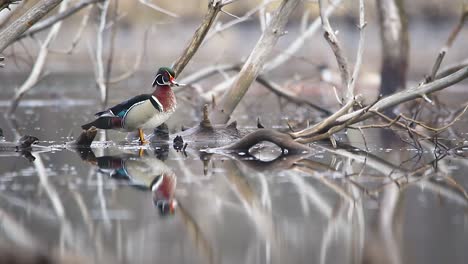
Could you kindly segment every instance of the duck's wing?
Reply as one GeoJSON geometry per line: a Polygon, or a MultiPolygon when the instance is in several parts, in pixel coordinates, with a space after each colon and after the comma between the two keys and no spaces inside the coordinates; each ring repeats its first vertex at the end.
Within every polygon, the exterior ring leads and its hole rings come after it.
{"type": "Polygon", "coordinates": [[[155,108],[159,110],[159,111],[163,111],[161,105],[157,100],[155,97],[150,94],[142,94],[134,97],[128,100],[114,106],[104,111],[99,112],[94,115],[99,116],[116,116],[123,117],[128,110],[134,105],[140,102],[147,101],[145,100],[150,100],[155,108]]]}

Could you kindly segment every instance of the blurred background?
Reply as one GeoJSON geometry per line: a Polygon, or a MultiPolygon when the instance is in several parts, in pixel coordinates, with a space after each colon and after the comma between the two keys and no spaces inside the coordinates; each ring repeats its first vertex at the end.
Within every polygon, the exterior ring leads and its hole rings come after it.
{"type": "MultiPolygon", "coordinates": [[[[419,152],[415,147],[404,142],[409,136],[387,131],[373,130],[366,132],[367,142],[363,142],[361,134],[343,133],[337,137],[352,146],[345,153],[316,144],[316,151],[305,157],[295,157],[285,164],[301,163],[313,168],[308,171],[299,171],[285,165],[275,166],[252,165],[249,160],[220,155],[206,156],[195,149],[184,155],[172,149],[172,145],[154,145],[147,148],[143,157],[137,155],[140,146],[125,141],[125,134],[113,131],[107,132],[105,140],[95,143],[93,155],[85,157],[62,147],[81,132],[80,125],[90,121],[94,113],[104,109],[97,83],[96,59],[101,11],[100,3],[87,6],[64,21],[56,37],[50,43],[45,63],[37,83],[24,95],[12,118],[0,115],[0,124],[6,141],[13,141],[26,134],[37,136],[50,149],[33,152],[35,161],[28,160],[17,153],[0,156],[0,254],[14,258],[23,257],[26,264],[43,259],[72,263],[465,263],[467,258],[468,234],[466,161],[449,155],[438,167],[432,151],[419,152]],[[132,177],[124,181],[111,177],[108,169],[98,161],[101,156],[127,169],[140,168],[152,179],[161,168],[177,176],[176,196],[180,206],[174,215],[162,216],[154,205],[151,191],[132,177]],[[414,171],[435,170],[413,178],[414,171]],[[404,178],[409,175],[404,185],[393,184],[404,178]],[[369,154],[364,154],[357,149],[366,149],[369,154]]],[[[135,95],[152,91],[151,84],[158,68],[171,65],[178,58],[200,24],[207,10],[208,0],[111,0],[103,36],[103,62],[111,65],[107,106],[111,106],[135,95]],[[154,10],[151,3],[165,10],[154,10]]],[[[266,21],[281,1],[238,0],[224,8],[231,15],[221,12],[201,47],[178,78],[182,80],[208,67],[242,63],[247,58],[262,33],[261,26],[262,16],[266,21]],[[246,20],[221,31],[224,26],[237,19],[233,15],[246,20]],[[261,6],[265,6],[264,15],[259,15],[261,6]]],[[[330,110],[339,109],[332,87],[337,78],[336,60],[319,27],[285,63],[264,73],[264,77],[279,84],[285,90],[330,110]]],[[[462,12],[462,1],[406,0],[404,6],[408,21],[409,43],[408,87],[414,87],[430,72],[435,59],[462,12]]],[[[300,126],[320,120],[324,116],[308,107],[286,102],[258,84],[253,85],[233,115],[240,129],[249,130],[257,127],[257,117],[266,128],[287,129],[289,124],[300,126]]],[[[49,29],[14,43],[3,52],[5,66],[0,69],[0,113],[6,113],[16,90],[28,79],[49,29]]],[[[202,104],[221,98],[227,82],[237,72],[220,70],[209,77],[192,82],[177,93],[178,109],[167,123],[172,134],[200,122],[202,104]]],[[[366,1],[366,33],[363,63],[357,89],[369,100],[377,98],[381,63],[381,44],[376,1],[366,1]]],[[[350,63],[354,64],[358,43],[358,1],[343,1],[329,17],[350,63]]],[[[303,0],[289,19],[285,34],[273,49],[268,62],[284,53],[318,17],[318,1],[303,0]]],[[[426,115],[449,114],[447,109],[459,106],[468,100],[465,81],[440,93],[441,106],[426,115]]],[[[444,59],[443,66],[464,61],[468,56],[468,28],[464,27],[444,59]]],[[[1,31],[38,1],[25,0],[0,13],[1,31]]],[[[463,117],[454,127],[460,137],[448,139],[465,143],[467,119],[463,117]]],[[[262,161],[270,161],[279,155],[277,149],[268,148],[259,156],[262,161]]],[[[69,1],[69,8],[82,1],[69,1]]]]}

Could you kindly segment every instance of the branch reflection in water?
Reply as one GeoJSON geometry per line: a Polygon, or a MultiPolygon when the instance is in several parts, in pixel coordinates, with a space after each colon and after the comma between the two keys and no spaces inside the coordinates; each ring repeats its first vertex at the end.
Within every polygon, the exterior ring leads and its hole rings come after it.
{"type": "MultiPolygon", "coordinates": [[[[12,191],[14,184],[2,183],[4,191],[0,195],[3,237],[10,244],[16,245],[14,252],[42,252],[31,256],[36,259],[42,256],[61,261],[72,258],[80,262],[149,262],[157,258],[165,262],[190,263],[222,263],[236,261],[247,263],[300,263],[307,261],[322,263],[404,263],[408,258],[402,248],[406,236],[403,229],[411,219],[407,210],[418,203],[411,198],[422,189],[427,200],[433,195],[447,201],[455,210],[464,211],[468,204],[465,188],[466,184],[452,174],[453,164],[464,167],[467,162],[449,153],[442,157],[429,151],[421,157],[405,161],[406,157],[395,157],[370,150],[364,151],[345,145],[331,146],[321,143],[312,146],[308,153],[288,154],[262,144],[251,149],[248,153],[222,152],[211,154],[188,147],[184,153],[171,149],[167,141],[160,141],[145,148],[128,143],[109,146],[96,145],[102,155],[97,156],[91,148],[73,149],[42,148],[40,153],[33,153],[35,160],[18,159],[33,165],[39,177],[36,183],[25,177],[23,183],[16,177],[17,184],[37,184],[33,193],[12,191]],[[76,165],[80,173],[73,175],[60,170],[59,156],[67,157],[61,162],[76,165]]],[[[435,146],[427,145],[428,151],[435,146]]]]}

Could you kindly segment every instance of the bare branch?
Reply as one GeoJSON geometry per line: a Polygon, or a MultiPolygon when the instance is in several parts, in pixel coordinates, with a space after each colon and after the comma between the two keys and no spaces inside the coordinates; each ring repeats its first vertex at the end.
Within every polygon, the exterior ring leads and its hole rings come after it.
{"type": "Polygon", "coordinates": [[[468,5],[464,3],[462,13],[458,22],[450,34],[445,44],[441,49],[432,68],[431,74],[427,77],[425,81],[426,83],[430,82],[434,80],[442,62],[446,54],[452,45],[454,41],[463,27],[464,24],[468,16],[468,5]]]}
{"type": "Polygon", "coordinates": [[[278,40],[283,35],[283,31],[289,16],[298,4],[298,0],[283,0],[276,11],[274,16],[270,22],[267,29],[263,33],[237,77],[230,89],[225,93],[220,103],[212,114],[212,119],[214,123],[225,123],[229,120],[232,113],[252,83],[259,74],[262,69],[267,57],[278,40]]]}
{"type": "Polygon", "coordinates": [[[0,33],[0,53],[4,51],[4,49],[14,42],[16,38],[22,34],[43,17],[63,1],[61,0],[42,0],[35,5],[19,18],[12,23],[5,29],[0,33]]]}
{"type": "Polygon", "coordinates": [[[190,42],[184,50],[181,55],[178,59],[173,65],[173,69],[177,77],[182,71],[194,55],[202,43],[223,5],[220,1],[210,1],[208,8],[208,12],[206,13],[202,23],[195,32],[190,42]]]}
{"type": "MultiPolygon", "coordinates": [[[[324,0],[319,0],[319,5],[320,15],[322,23],[322,28],[324,31],[324,36],[327,41],[332,49],[333,52],[336,58],[341,77],[342,85],[342,89],[346,89],[348,87],[350,75],[349,70],[349,66],[340,44],[335,34],[335,33],[330,24],[327,14],[325,13],[324,0]]],[[[346,96],[348,100],[354,96],[353,92],[348,89],[346,96]]]]}
{"type": "Polygon", "coordinates": [[[16,41],[26,37],[32,36],[35,34],[48,28],[57,22],[65,19],[76,13],[87,6],[91,4],[92,4],[103,1],[104,0],[83,0],[66,10],[39,22],[33,26],[27,31],[23,34],[16,38],[16,41]]]}
{"type": "MultiPolygon", "coordinates": [[[[260,26],[262,33],[265,30],[266,26],[266,19],[265,6],[263,5],[261,5],[261,8],[259,10],[258,16],[259,18],[260,26]]],[[[264,3],[268,0],[262,0],[262,3],[264,3]]]]}
{"type": "MultiPolygon", "coordinates": [[[[257,82],[265,87],[278,96],[284,98],[293,103],[303,105],[307,105],[326,115],[330,115],[332,113],[330,111],[319,106],[304,98],[298,97],[284,89],[283,89],[277,84],[273,82],[268,80],[263,76],[259,75],[256,79],[257,82]]],[[[193,83],[203,79],[207,78],[213,74],[225,71],[240,71],[241,67],[239,64],[226,64],[220,65],[210,66],[206,68],[200,70],[188,76],[181,80],[182,83],[193,83]]],[[[175,93],[179,92],[186,88],[187,86],[176,88],[175,93]]]]}
{"type": "Polygon", "coordinates": [[[293,94],[285,89],[283,89],[277,84],[268,80],[261,75],[259,75],[256,80],[257,82],[261,84],[267,88],[272,92],[278,96],[281,97],[285,98],[290,101],[297,104],[304,105],[302,104],[307,105],[320,112],[323,114],[327,115],[331,115],[332,113],[328,110],[316,105],[308,100],[301,97],[298,97],[293,94]]]}
{"type": "Polygon", "coordinates": [[[273,0],[265,0],[259,5],[245,13],[242,17],[239,17],[228,22],[220,26],[215,26],[214,30],[213,30],[206,36],[206,40],[207,40],[213,37],[217,34],[233,26],[246,21],[254,14],[263,8],[273,0]]]}
{"type": "MultiPolygon", "coordinates": [[[[22,85],[20,88],[15,91],[15,94],[9,109],[7,113],[11,115],[16,109],[20,101],[24,94],[37,84],[40,79],[47,57],[48,53],[48,48],[52,40],[54,40],[60,29],[61,25],[61,21],[53,25],[50,31],[43,43],[41,44],[40,51],[32,70],[26,81],[22,85]]],[[[65,10],[68,4],[68,0],[64,0],[60,6],[59,12],[65,10]]]]}
{"type": "MultiPolygon", "coordinates": [[[[139,68],[141,64],[144,55],[146,51],[146,45],[149,29],[149,28],[145,30],[143,38],[141,43],[142,47],[141,46],[140,52],[137,56],[135,60],[135,62],[132,68],[118,76],[111,78],[109,81],[110,84],[114,84],[122,81],[129,78],[135,74],[135,73],[139,68]]],[[[179,86],[182,87],[187,87],[185,86],[179,86]]],[[[182,81],[181,83],[186,83],[182,81]]]]}
{"type": "Polygon", "coordinates": [[[443,68],[439,71],[435,77],[435,79],[439,79],[443,77],[445,77],[467,66],[468,66],[468,59],[464,59],[466,60],[460,62],[449,65],[443,68]]]}
{"type": "MultiPolygon", "coordinates": [[[[384,110],[405,102],[421,97],[425,94],[430,94],[434,92],[439,91],[463,80],[468,77],[468,66],[467,66],[459,70],[454,73],[442,78],[415,88],[405,90],[394,94],[384,98],[377,102],[370,110],[355,122],[361,121],[373,115],[372,111],[378,111],[380,112],[384,110]]],[[[359,115],[363,110],[361,109],[342,116],[336,120],[336,123],[343,123],[357,115],[359,115]]]]}
{"type": "MultiPolygon", "coordinates": [[[[304,33],[302,34],[293,42],[286,48],[282,51],[276,57],[265,64],[264,71],[265,72],[271,71],[281,65],[292,57],[292,55],[298,51],[306,42],[306,40],[312,36],[317,32],[321,24],[321,20],[319,16],[310,25],[304,33]]],[[[336,1],[331,1],[330,5],[326,8],[325,12],[325,16],[330,16],[339,4],[341,4],[342,0],[334,0],[336,1]]]]}
{"type": "Polygon", "coordinates": [[[292,133],[291,134],[293,138],[304,137],[310,136],[319,132],[334,122],[341,116],[348,112],[349,109],[351,109],[355,102],[354,100],[350,100],[339,110],[322,121],[311,127],[298,132],[292,133]]]}
{"type": "Polygon", "coordinates": [[[51,48],[50,52],[58,53],[71,54],[79,42],[86,26],[87,26],[92,9],[93,5],[89,5],[87,11],[83,17],[79,27],[71,44],[69,48],[68,49],[60,50],[52,50],[51,48]]]}
{"type": "MultiPolygon", "coordinates": [[[[219,72],[234,70],[236,70],[240,68],[241,67],[237,64],[222,64],[218,65],[214,65],[203,68],[183,78],[180,82],[183,83],[187,83],[191,84],[199,81],[200,80],[204,79],[219,72]]],[[[184,90],[188,87],[191,87],[189,86],[179,86],[174,89],[175,94],[184,90]]]]}
{"type": "Polygon", "coordinates": [[[107,90],[105,79],[104,66],[103,59],[103,37],[105,29],[106,21],[106,16],[109,8],[110,0],[105,0],[101,10],[99,28],[97,33],[96,56],[96,82],[98,86],[100,92],[101,98],[101,103],[104,104],[106,100],[107,90]]]}
{"type": "Polygon", "coordinates": [[[108,99],[109,95],[109,87],[112,69],[112,64],[114,55],[115,41],[116,36],[117,32],[117,27],[116,23],[118,19],[118,17],[119,1],[114,1],[113,17],[112,24],[113,22],[113,27],[111,28],[110,37],[110,45],[107,63],[106,67],[105,80],[106,93],[105,98],[103,105],[106,106],[107,104],[108,99]]]}
{"type": "Polygon", "coordinates": [[[148,0],[139,0],[140,3],[151,8],[153,8],[152,9],[167,15],[172,17],[177,18],[178,16],[178,15],[165,9],[158,6],[152,3],[148,2],[148,0]]]}
{"type": "Polygon", "coordinates": [[[365,9],[364,0],[360,0],[359,3],[359,30],[360,34],[356,59],[352,76],[347,88],[348,90],[348,95],[347,93],[348,98],[349,98],[355,94],[355,84],[359,74],[362,62],[362,60],[364,49],[365,31],[364,29],[366,25],[365,16],[365,9]]]}

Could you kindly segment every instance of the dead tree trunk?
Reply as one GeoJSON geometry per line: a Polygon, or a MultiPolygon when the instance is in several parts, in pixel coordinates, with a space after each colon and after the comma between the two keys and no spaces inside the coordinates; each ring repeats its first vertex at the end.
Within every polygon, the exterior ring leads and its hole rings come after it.
{"type": "Polygon", "coordinates": [[[408,37],[407,20],[403,5],[404,5],[404,0],[378,0],[377,3],[379,18],[381,36],[382,50],[382,59],[381,76],[380,93],[384,96],[392,94],[396,91],[405,88],[408,61],[409,41],[408,37]]]}

